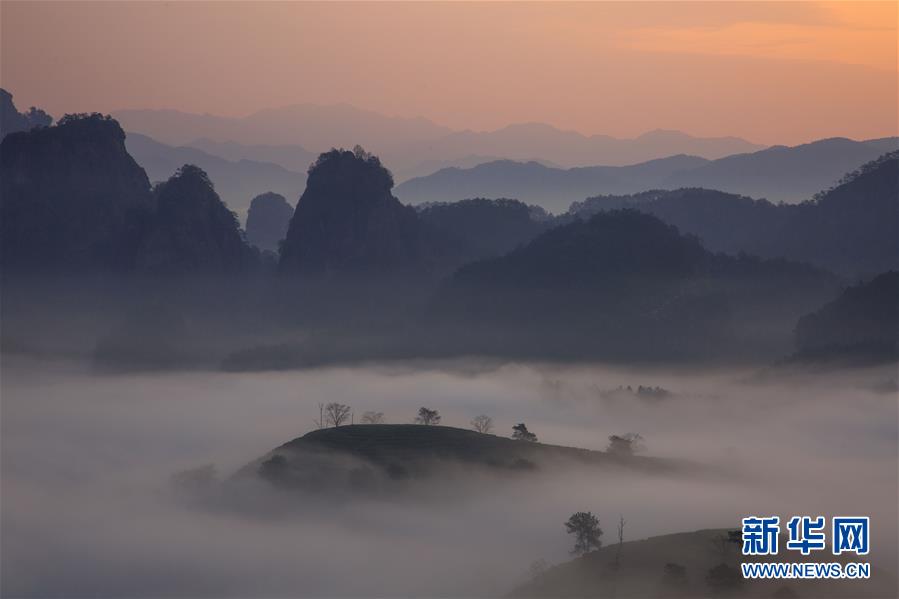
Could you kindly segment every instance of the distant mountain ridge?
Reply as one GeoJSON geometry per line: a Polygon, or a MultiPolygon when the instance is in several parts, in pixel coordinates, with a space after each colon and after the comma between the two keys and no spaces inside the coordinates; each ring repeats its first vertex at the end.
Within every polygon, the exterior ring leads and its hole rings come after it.
{"type": "Polygon", "coordinates": [[[308,104],[297,104],[285,107],[261,110],[244,117],[225,117],[206,114],[201,115],[174,110],[122,110],[111,113],[122,123],[124,128],[142,133],[169,144],[183,145],[202,138],[223,142],[229,141],[250,145],[288,145],[299,144],[312,151],[323,151],[333,147],[361,144],[386,149],[393,145],[435,139],[451,133],[450,129],[435,124],[423,118],[390,117],[345,104],[326,105],[308,104]]]}
{"type": "Polygon", "coordinates": [[[151,181],[163,181],[169,179],[183,164],[194,164],[203,169],[230,210],[245,216],[253,197],[271,190],[294,201],[302,193],[306,182],[305,170],[298,172],[290,171],[277,164],[242,159],[237,161],[225,159],[194,147],[168,145],[142,134],[128,133],[125,142],[128,152],[145,170],[151,181]]]}
{"type": "Polygon", "coordinates": [[[246,160],[258,162],[275,164],[295,173],[305,173],[319,155],[297,144],[273,145],[253,145],[241,144],[231,141],[217,141],[206,138],[200,138],[184,144],[184,146],[198,149],[211,155],[220,157],[233,162],[238,162],[246,160]]]}
{"type": "Polygon", "coordinates": [[[518,199],[526,203],[537,204],[548,210],[560,212],[579,199],[595,194],[588,190],[603,189],[615,190],[608,193],[625,193],[644,186],[657,187],[677,172],[698,167],[709,161],[696,156],[676,155],[629,166],[601,166],[564,169],[548,167],[535,162],[522,163],[509,160],[491,162],[466,169],[453,168],[443,169],[429,176],[409,180],[397,187],[396,194],[403,201],[413,204],[455,201],[473,197],[518,199]]]}
{"type": "Polygon", "coordinates": [[[698,236],[709,249],[732,254],[743,252],[768,258],[781,257],[806,262],[850,277],[868,276],[899,267],[899,152],[892,152],[879,157],[845,176],[833,187],[815,194],[814,198],[798,204],[775,205],[769,202],[714,190],[689,188],[671,191],[657,190],[622,196],[609,195],[590,198],[572,205],[567,217],[587,218],[598,212],[628,208],[651,214],[687,233],[698,236]]]}
{"type": "Polygon", "coordinates": [[[811,198],[815,193],[832,185],[840,175],[899,147],[899,138],[886,138],[862,141],[835,138],[792,147],[779,146],[758,151],[709,160],[694,156],[673,156],[627,166],[601,166],[564,169],[547,167],[533,162],[496,161],[465,169],[454,168],[442,169],[428,176],[411,179],[397,186],[396,195],[408,203],[444,202],[476,197],[518,199],[527,203],[535,203],[555,212],[561,212],[572,202],[588,197],[604,194],[631,194],[656,189],[675,189],[683,187],[700,187],[775,201],[794,203],[811,198]]]}
{"type": "Polygon", "coordinates": [[[709,252],[696,237],[685,235],[654,217],[632,210],[615,210],[554,227],[504,256],[472,262],[460,268],[434,298],[430,313],[433,319],[478,345],[485,353],[513,351],[523,356],[596,357],[615,359],[701,355],[712,357],[724,347],[751,352],[782,351],[792,342],[786,334],[798,317],[831,296],[838,284],[837,278],[825,271],[784,259],[762,260],[748,255],[730,256],[709,252]],[[756,330],[762,321],[781,333],[765,339],[756,330]]]}
{"type": "MultiPolygon", "coordinates": [[[[734,137],[703,138],[676,131],[655,130],[631,139],[600,135],[586,135],[539,123],[514,124],[492,131],[455,131],[422,118],[390,117],[344,104],[330,106],[299,104],[285,107],[260,111],[244,117],[226,117],[194,114],[172,110],[123,110],[112,113],[127,130],[144,134],[170,145],[192,145],[227,158],[260,158],[261,147],[269,151],[278,146],[297,146],[316,154],[337,147],[353,147],[358,144],[370,149],[392,168],[399,179],[427,174],[436,165],[445,164],[470,165],[470,156],[493,157],[515,160],[532,160],[570,167],[597,164],[620,166],[678,154],[690,154],[712,159],[765,147],[734,137]],[[213,144],[233,144],[229,147],[214,148],[213,144]]],[[[289,168],[291,163],[268,158],[289,168]]]]}
{"type": "Polygon", "coordinates": [[[858,141],[845,138],[831,138],[791,147],[776,146],[755,152],[724,157],[673,175],[665,183],[664,187],[671,189],[679,187],[703,187],[780,202],[794,203],[811,198],[813,194],[832,185],[841,174],[851,171],[883,154],[899,149],[899,136],[858,141]]]}
{"type": "Polygon", "coordinates": [[[678,154],[688,154],[712,159],[737,153],[754,151],[764,147],[736,137],[718,137],[708,138],[696,137],[680,131],[658,130],[650,131],[634,138],[621,138],[605,135],[585,135],[576,131],[562,130],[544,123],[517,123],[496,130],[483,132],[467,131],[455,132],[436,143],[417,148],[417,155],[436,158],[457,155],[462,152],[500,156],[512,160],[524,160],[538,158],[568,167],[596,165],[623,166],[678,154]]]}

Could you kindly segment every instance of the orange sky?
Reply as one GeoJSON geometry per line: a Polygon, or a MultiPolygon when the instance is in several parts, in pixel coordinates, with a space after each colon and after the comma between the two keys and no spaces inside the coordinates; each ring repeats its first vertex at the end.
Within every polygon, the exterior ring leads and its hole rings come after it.
{"type": "Polygon", "coordinates": [[[298,102],[344,102],[392,115],[423,116],[455,128],[492,129],[514,122],[539,121],[582,132],[632,136],[653,128],[681,129],[697,135],[738,135],[761,143],[794,143],[835,135],[863,138],[897,134],[897,2],[866,3],[513,3],[287,3],[233,2],[67,3],[0,2],[0,84],[14,94],[20,109],[36,103],[53,113],[126,108],[168,108],[233,116],[298,102]]]}

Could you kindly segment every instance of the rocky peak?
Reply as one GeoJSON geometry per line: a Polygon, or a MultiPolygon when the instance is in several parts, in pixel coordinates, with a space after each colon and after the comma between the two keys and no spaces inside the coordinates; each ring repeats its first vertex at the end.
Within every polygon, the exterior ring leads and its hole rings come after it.
{"type": "Polygon", "coordinates": [[[248,243],[260,249],[277,253],[279,248],[279,243],[284,240],[294,209],[281,194],[270,192],[253,197],[247,216],[246,225],[246,236],[248,243]]]}
{"type": "Polygon", "coordinates": [[[414,209],[401,204],[391,193],[393,177],[377,158],[358,147],[353,151],[335,150],[322,154],[310,168],[306,189],[298,202],[283,245],[280,264],[283,271],[323,274],[328,273],[373,273],[415,271],[426,267],[434,252],[414,209]]]}

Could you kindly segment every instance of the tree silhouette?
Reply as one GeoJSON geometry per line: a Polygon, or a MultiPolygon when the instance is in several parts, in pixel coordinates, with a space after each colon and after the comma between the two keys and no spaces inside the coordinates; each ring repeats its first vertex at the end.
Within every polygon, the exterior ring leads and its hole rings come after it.
{"type": "Polygon", "coordinates": [[[41,109],[33,106],[23,115],[27,122],[29,127],[29,128],[40,127],[47,127],[51,125],[53,121],[53,117],[41,109]]]}
{"type": "Polygon", "coordinates": [[[366,411],[362,417],[362,424],[382,424],[384,421],[384,415],[382,412],[366,411]]]}
{"type": "Polygon", "coordinates": [[[603,532],[599,526],[599,519],[589,511],[587,512],[577,512],[571,516],[565,524],[567,534],[575,534],[575,546],[571,553],[577,555],[583,555],[595,549],[599,549],[602,544],[600,538],[603,532]]]}
{"type": "Polygon", "coordinates": [[[645,450],[644,441],[643,437],[636,433],[627,433],[623,435],[610,435],[607,451],[612,454],[624,456],[631,456],[645,450]]]}
{"type": "Polygon", "coordinates": [[[350,415],[350,407],[346,405],[332,402],[325,407],[325,414],[326,422],[332,426],[337,427],[346,422],[350,415]]]}
{"type": "Polygon", "coordinates": [[[512,427],[513,431],[512,438],[516,440],[532,442],[536,442],[538,440],[537,435],[529,431],[524,423],[520,423],[512,427]]]}
{"type": "Polygon", "coordinates": [[[425,407],[421,407],[415,420],[416,423],[426,425],[434,425],[439,424],[441,417],[438,411],[429,409],[425,407]]]}
{"type": "Polygon", "coordinates": [[[486,415],[479,415],[472,420],[471,423],[472,426],[477,432],[486,434],[490,432],[493,428],[493,423],[492,418],[486,415]]]}

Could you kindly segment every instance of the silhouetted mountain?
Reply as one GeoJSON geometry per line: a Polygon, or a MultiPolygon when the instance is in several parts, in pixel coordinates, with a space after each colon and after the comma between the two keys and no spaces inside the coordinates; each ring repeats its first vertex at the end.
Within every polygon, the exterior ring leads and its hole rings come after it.
{"type": "Polygon", "coordinates": [[[779,257],[808,262],[848,276],[867,276],[899,267],[899,159],[899,155],[892,153],[866,164],[843,178],[838,185],[799,205],[775,205],[768,202],[705,189],[682,189],[674,191],[654,191],[628,196],[599,196],[573,204],[568,214],[586,217],[599,211],[632,208],[658,217],[687,233],[697,235],[709,249],[733,254],[743,251],[764,257],[779,257]]]}
{"type": "Polygon", "coordinates": [[[294,209],[282,195],[269,192],[255,197],[251,202],[246,221],[246,238],[248,243],[260,249],[278,253],[279,243],[285,238],[290,221],[293,215],[294,209]]]}
{"type": "Polygon", "coordinates": [[[288,145],[299,144],[313,151],[320,151],[333,146],[350,146],[356,143],[381,149],[419,141],[436,139],[452,132],[423,118],[390,117],[344,104],[326,105],[298,104],[279,108],[262,110],[244,117],[236,118],[194,114],[171,110],[124,110],[114,113],[128,130],[143,133],[166,143],[180,145],[204,138],[221,141],[226,140],[249,145],[288,145]]]}
{"type": "Polygon", "coordinates": [[[796,327],[796,343],[797,353],[793,358],[800,360],[845,359],[883,360],[899,358],[899,272],[891,271],[880,275],[869,281],[848,288],[836,299],[800,319],[796,327]]]}
{"type": "Polygon", "coordinates": [[[742,251],[759,250],[759,241],[769,230],[782,227],[796,211],[796,206],[786,205],[775,205],[765,200],[759,200],[719,191],[699,188],[688,188],[670,191],[653,190],[631,195],[606,195],[593,197],[572,204],[565,218],[577,217],[585,219],[601,211],[633,209],[655,216],[687,234],[696,235],[707,248],[713,251],[736,254],[742,251]]]}
{"type": "MultiPolygon", "coordinates": [[[[394,171],[395,178],[401,184],[413,178],[427,176],[441,170],[454,168],[463,169],[473,168],[479,165],[492,162],[503,161],[504,157],[469,154],[462,157],[442,160],[425,160],[407,165],[402,162],[399,163],[399,168],[394,171]]],[[[549,168],[563,168],[551,161],[534,158],[530,158],[521,162],[535,162],[549,168]]]]}
{"type": "Polygon", "coordinates": [[[885,153],[899,149],[899,137],[857,141],[844,138],[832,138],[792,147],[776,146],[752,153],[728,156],[673,175],[659,187],[671,189],[681,187],[702,187],[781,202],[795,203],[811,198],[813,194],[832,185],[839,175],[855,169],[885,153]]]}
{"type": "Polygon", "coordinates": [[[200,168],[193,165],[184,165],[167,182],[159,184],[154,190],[157,208],[139,248],[136,263],[137,269],[144,272],[172,274],[217,274],[249,270],[256,264],[257,256],[242,238],[236,216],[226,208],[216,193],[210,180],[200,168]]]}
{"type": "MultiPolygon", "coordinates": [[[[569,167],[599,164],[617,166],[628,165],[679,154],[687,154],[710,158],[718,158],[736,153],[757,150],[763,147],[735,137],[700,138],[678,131],[652,131],[632,139],[617,138],[605,135],[586,135],[573,131],[561,130],[543,123],[521,123],[486,132],[463,131],[452,133],[439,140],[411,148],[420,159],[444,160],[469,154],[501,156],[516,161],[538,158],[569,167]]],[[[396,157],[389,155],[392,165],[396,157]]]]}
{"type": "Polygon", "coordinates": [[[290,171],[298,173],[305,173],[317,157],[317,153],[295,144],[276,145],[242,144],[232,141],[216,141],[205,137],[188,142],[186,146],[198,149],[208,154],[220,157],[232,162],[237,162],[245,160],[256,162],[276,164],[290,171]]]}
{"type": "Polygon", "coordinates": [[[231,210],[244,214],[248,208],[248,199],[271,190],[286,197],[298,197],[305,185],[306,176],[303,171],[298,172],[290,171],[276,164],[246,160],[227,160],[192,147],[177,147],[166,145],[146,136],[129,132],[126,139],[126,147],[137,162],[143,166],[152,181],[165,181],[183,164],[195,164],[206,172],[223,200],[231,210]]]}
{"type": "MultiPolygon", "coordinates": [[[[740,569],[741,544],[726,541],[732,529],[712,529],[661,535],[639,540],[625,540],[619,545],[613,526],[618,522],[609,515],[599,520],[604,531],[601,548],[534,572],[532,577],[506,596],[514,598],[605,598],[609,597],[650,598],[682,598],[736,597],[762,599],[845,597],[868,599],[895,596],[896,584],[894,577],[887,571],[881,571],[877,577],[873,567],[870,579],[833,579],[781,580],[743,579],[740,569]]],[[[796,563],[817,561],[815,553],[805,556],[798,552],[793,559],[796,563]]],[[[843,555],[832,559],[845,564],[852,558],[843,555]]],[[[775,556],[765,556],[753,561],[775,561],[775,556]]]]}
{"type": "Polygon", "coordinates": [[[393,180],[389,171],[381,165],[380,160],[357,147],[355,151],[335,150],[322,154],[309,171],[307,186],[297,205],[281,251],[281,269],[286,272],[371,274],[387,272],[411,272],[425,269],[439,259],[440,246],[421,221],[413,208],[404,205],[391,195],[393,180]]]}
{"type": "Polygon", "coordinates": [[[864,165],[856,171],[844,177],[838,185],[799,205],[782,227],[769,229],[756,247],[746,248],[751,252],[767,256],[780,256],[817,264],[840,273],[853,276],[869,276],[877,273],[899,268],[899,165],[899,152],[893,152],[864,165]]]}
{"type": "Polygon", "coordinates": [[[454,201],[468,197],[515,198],[528,203],[536,203],[549,210],[561,211],[573,202],[602,190],[623,193],[651,188],[658,185],[674,173],[707,162],[701,158],[681,155],[623,167],[600,166],[567,169],[551,168],[535,162],[523,163],[506,160],[484,164],[468,169],[451,168],[442,170],[426,177],[411,179],[397,187],[397,196],[409,203],[439,202],[454,201]]]}
{"type": "Polygon", "coordinates": [[[457,202],[427,204],[418,206],[418,214],[422,220],[458,242],[458,246],[465,248],[467,260],[499,256],[532,239],[552,225],[552,219],[540,207],[530,207],[517,200],[502,199],[492,200],[477,198],[457,202]]]}
{"type": "Polygon", "coordinates": [[[131,266],[144,221],[154,206],[146,173],[126,152],[124,133],[116,121],[98,114],[90,115],[67,115],[55,126],[14,133],[4,138],[0,147],[3,162],[0,171],[0,233],[4,269],[65,270],[127,269],[131,266]]]}
{"type": "Polygon", "coordinates": [[[470,327],[469,333],[482,344],[482,351],[552,356],[600,355],[616,358],[680,358],[773,351],[790,342],[788,332],[798,316],[833,293],[837,283],[832,276],[809,267],[780,260],[766,261],[744,255],[733,257],[707,252],[695,237],[682,236],[677,229],[653,217],[634,211],[613,211],[553,228],[523,247],[503,257],[473,263],[460,268],[435,299],[431,314],[435,319],[457,327],[470,327]]]}
{"type": "MultiPolygon", "coordinates": [[[[595,164],[627,165],[678,154],[692,154],[710,159],[763,148],[736,137],[699,138],[675,131],[652,131],[633,139],[620,139],[602,135],[588,136],[538,123],[517,124],[487,132],[453,131],[422,118],[404,118],[390,117],[345,105],[320,106],[304,104],[263,111],[239,118],[192,114],[169,110],[127,110],[114,113],[128,129],[172,145],[195,144],[200,139],[231,142],[247,146],[300,146],[314,152],[358,143],[375,150],[382,159],[393,168],[399,180],[432,172],[423,170],[428,164],[470,166],[470,156],[495,157],[519,161],[526,160],[544,161],[569,167],[595,164]]],[[[229,158],[262,158],[262,150],[241,149],[239,154],[224,155],[237,148],[214,150],[204,141],[201,149],[229,158]]],[[[293,165],[272,156],[264,159],[295,170],[293,165]]],[[[462,197],[488,196],[487,192],[479,191],[462,197]]],[[[577,199],[605,190],[593,189],[577,199]]],[[[442,198],[456,200],[463,197],[442,198]]]]}
{"type": "Polygon", "coordinates": [[[688,464],[656,458],[613,455],[603,452],[532,442],[525,442],[453,427],[409,424],[350,425],[314,430],[275,449],[238,472],[237,477],[259,477],[282,489],[318,493],[344,490],[354,492],[383,492],[419,479],[433,479],[438,476],[483,474],[487,471],[528,474],[538,473],[547,467],[582,466],[601,468],[626,468],[647,471],[674,471],[677,467],[686,468],[688,464]]]}
{"type": "Polygon", "coordinates": [[[636,193],[656,189],[700,187],[794,203],[809,198],[816,192],[831,185],[838,174],[854,169],[897,146],[899,138],[886,138],[860,142],[844,139],[830,139],[791,148],[780,146],[749,154],[742,154],[710,161],[694,156],[677,155],[629,166],[601,166],[564,169],[547,167],[535,162],[494,161],[469,168],[446,168],[427,176],[411,179],[397,186],[397,196],[406,202],[415,203],[458,200],[467,197],[509,197],[540,205],[549,210],[560,211],[571,202],[597,195],[636,193]]]}
{"type": "Polygon", "coordinates": [[[22,131],[26,131],[38,127],[46,127],[52,124],[53,118],[41,109],[32,106],[26,113],[19,113],[14,103],[12,94],[0,87],[0,139],[11,133],[22,131]]]}

